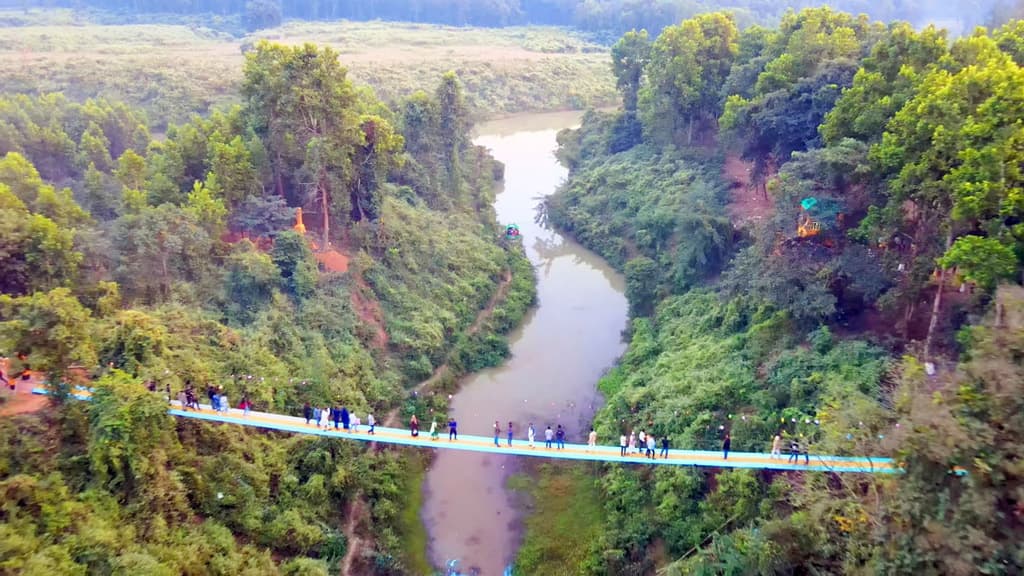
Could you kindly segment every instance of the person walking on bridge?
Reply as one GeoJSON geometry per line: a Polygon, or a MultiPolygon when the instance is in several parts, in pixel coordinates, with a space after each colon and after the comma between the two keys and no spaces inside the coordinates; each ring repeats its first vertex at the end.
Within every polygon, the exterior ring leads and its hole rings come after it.
{"type": "Polygon", "coordinates": [[[454,418],[450,418],[448,423],[449,431],[449,441],[456,440],[457,442],[457,422],[454,418]]]}
{"type": "Polygon", "coordinates": [[[303,407],[303,416],[305,420],[306,425],[308,426],[313,415],[313,411],[309,402],[306,402],[303,407]]]}
{"type": "Polygon", "coordinates": [[[723,460],[727,460],[731,445],[731,438],[728,432],[727,434],[726,432],[722,447],[723,449],[723,460]]]}
{"type": "Polygon", "coordinates": [[[654,459],[655,455],[656,443],[654,434],[647,434],[647,449],[646,456],[651,459],[654,459]]]}
{"type": "Polygon", "coordinates": [[[565,443],[565,431],[560,424],[557,426],[556,437],[558,451],[564,449],[565,443]]]}
{"type": "Polygon", "coordinates": [[[636,444],[637,438],[634,430],[631,430],[628,442],[629,454],[631,455],[636,454],[637,450],[637,446],[636,444]]]}
{"type": "Polygon", "coordinates": [[[500,435],[501,431],[500,425],[498,421],[495,421],[494,426],[494,443],[496,447],[500,447],[499,440],[500,435]]]}
{"type": "Polygon", "coordinates": [[[796,437],[792,437],[790,444],[790,455],[787,461],[789,463],[797,463],[800,453],[800,442],[796,437]]]}
{"type": "Polygon", "coordinates": [[[419,423],[417,418],[415,414],[411,418],[410,423],[410,427],[412,437],[418,437],[419,431],[419,423]]]}
{"type": "Polygon", "coordinates": [[[661,455],[663,459],[668,459],[670,441],[668,435],[663,435],[661,442],[661,455]]]}
{"type": "Polygon", "coordinates": [[[554,434],[549,424],[545,431],[545,439],[546,449],[550,449],[552,446],[552,442],[554,434]]]}
{"type": "Polygon", "coordinates": [[[369,428],[368,431],[368,435],[375,435],[375,419],[372,413],[368,413],[367,420],[367,424],[369,428]]]}
{"type": "Polygon", "coordinates": [[[341,410],[334,406],[331,410],[331,418],[333,421],[335,430],[339,429],[339,425],[341,416],[341,410]]]}
{"type": "Polygon", "coordinates": [[[620,434],[620,456],[625,457],[627,448],[627,438],[625,434],[620,434]]]}
{"type": "Polygon", "coordinates": [[[350,428],[350,415],[346,407],[343,406],[341,409],[341,413],[340,417],[343,428],[347,432],[350,428]]]}
{"type": "Polygon", "coordinates": [[[596,444],[597,436],[596,432],[592,427],[588,435],[588,447],[587,452],[592,451],[596,448],[596,444]]]}
{"type": "Polygon", "coordinates": [[[321,418],[320,422],[321,426],[325,430],[329,428],[331,417],[332,411],[329,406],[325,406],[321,408],[321,418]]]}
{"type": "Polygon", "coordinates": [[[770,459],[774,460],[775,458],[781,459],[781,449],[782,439],[781,434],[778,433],[773,437],[770,459]]]}
{"type": "Polygon", "coordinates": [[[532,450],[534,448],[535,430],[534,426],[531,421],[528,430],[528,438],[529,446],[532,450]]]}
{"type": "Polygon", "coordinates": [[[430,437],[432,441],[438,440],[439,434],[437,430],[437,423],[435,417],[432,421],[430,428],[430,437]]]}

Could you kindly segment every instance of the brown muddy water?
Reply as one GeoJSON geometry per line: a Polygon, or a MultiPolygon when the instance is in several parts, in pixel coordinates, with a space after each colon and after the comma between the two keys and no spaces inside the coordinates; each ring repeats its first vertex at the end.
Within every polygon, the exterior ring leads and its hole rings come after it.
{"type": "MultiPolygon", "coordinates": [[[[518,223],[526,252],[537,272],[539,303],[510,338],[511,356],[502,366],[470,376],[450,403],[461,433],[491,435],[495,420],[500,420],[503,431],[512,420],[516,443],[525,442],[527,428],[532,421],[541,442],[545,426],[561,424],[567,428],[569,442],[584,442],[587,426],[601,400],[596,390],[596,382],[626,349],[621,335],[627,324],[627,304],[624,294],[624,279],[598,256],[556,232],[534,222],[537,204],[564,181],[567,171],[553,158],[558,130],[579,125],[579,113],[523,115],[479,125],[475,142],[491,149],[493,156],[506,164],[504,189],[498,192],[495,206],[500,223],[518,223]]],[[[521,543],[522,512],[516,498],[505,489],[506,480],[517,464],[517,457],[439,450],[425,480],[422,517],[430,536],[429,555],[436,567],[456,558],[462,571],[477,569],[482,576],[500,576],[521,543]]]]}

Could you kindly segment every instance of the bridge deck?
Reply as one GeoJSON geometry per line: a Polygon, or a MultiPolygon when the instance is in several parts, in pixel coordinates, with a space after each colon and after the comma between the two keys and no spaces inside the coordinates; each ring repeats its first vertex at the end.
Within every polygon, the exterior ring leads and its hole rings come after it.
{"type": "MultiPolygon", "coordinates": [[[[538,440],[532,448],[523,437],[514,438],[511,446],[506,446],[506,438],[503,432],[499,446],[495,446],[493,437],[459,434],[458,440],[449,442],[446,423],[439,422],[441,437],[433,441],[422,428],[418,437],[412,437],[409,430],[377,426],[375,435],[368,434],[366,424],[362,425],[359,432],[320,428],[306,424],[303,418],[253,411],[246,416],[240,409],[231,409],[226,413],[215,412],[207,405],[201,405],[201,410],[182,410],[178,401],[173,401],[168,414],[180,417],[342,439],[418,447],[567,460],[583,460],[654,465],[818,471],[841,473],[876,473],[889,474],[901,472],[891,458],[873,457],[847,457],[811,454],[809,464],[787,462],[787,455],[774,459],[767,453],[731,452],[726,460],[721,451],[669,450],[668,458],[662,458],[658,447],[655,460],[644,458],[642,454],[621,456],[619,446],[597,446],[592,449],[585,445],[565,443],[565,449],[545,448],[542,429],[537,430],[538,440]]],[[[78,389],[73,396],[83,400],[91,398],[88,390],[78,389]]],[[[46,388],[35,388],[32,393],[47,394],[46,388]]]]}

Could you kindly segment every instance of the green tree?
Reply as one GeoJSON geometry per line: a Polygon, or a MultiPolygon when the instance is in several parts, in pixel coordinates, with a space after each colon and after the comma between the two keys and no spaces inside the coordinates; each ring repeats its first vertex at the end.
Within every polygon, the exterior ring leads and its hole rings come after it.
{"type": "Polygon", "coordinates": [[[115,276],[129,297],[153,301],[161,301],[169,296],[172,285],[177,281],[196,282],[205,278],[211,263],[209,257],[213,243],[210,236],[190,212],[169,203],[156,207],[146,207],[136,214],[125,215],[115,223],[112,236],[113,245],[116,250],[116,263],[115,276]]]}
{"type": "Polygon", "coordinates": [[[646,131],[658,141],[691,144],[695,128],[701,130],[721,113],[719,90],[728,75],[738,50],[737,39],[739,35],[733,15],[724,13],[711,13],[697,16],[665,29],[653,43],[647,70],[648,84],[641,90],[641,115],[646,131]],[[685,125],[685,140],[680,140],[685,125]]]}
{"type": "Polygon", "coordinates": [[[612,67],[616,80],[617,87],[622,94],[624,108],[627,113],[636,113],[640,89],[644,71],[651,54],[651,44],[646,30],[628,32],[614,44],[611,51],[612,61],[612,67]]]}
{"type": "Polygon", "coordinates": [[[273,262],[279,270],[288,292],[295,297],[302,298],[308,296],[315,286],[316,276],[316,264],[307,242],[302,236],[292,231],[286,231],[276,236],[271,255],[273,262]]]}
{"type": "Polygon", "coordinates": [[[282,275],[270,256],[259,251],[251,242],[243,241],[235,245],[228,259],[224,282],[229,316],[241,323],[248,323],[259,309],[270,301],[276,287],[280,284],[282,275]]]}
{"type": "Polygon", "coordinates": [[[211,173],[215,175],[220,185],[224,199],[228,207],[233,209],[250,197],[258,195],[262,192],[260,180],[250,150],[240,136],[236,136],[228,142],[216,142],[212,145],[210,165],[211,173]]]}
{"type": "Polygon", "coordinates": [[[626,288],[626,295],[630,305],[633,315],[649,315],[653,310],[655,304],[658,281],[658,266],[656,262],[644,255],[630,260],[625,264],[626,288]]]}
{"type": "Polygon", "coordinates": [[[122,370],[134,377],[141,376],[155,378],[162,375],[165,368],[162,362],[162,357],[167,346],[168,332],[158,319],[139,310],[123,310],[113,316],[104,327],[104,338],[99,344],[99,358],[102,365],[106,366],[112,363],[115,368],[122,370]]]}
{"type": "Polygon", "coordinates": [[[438,131],[441,156],[447,177],[446,188],[455,200],[455,205],[465,205],[465,196],[462,189],[462,158],[467,144],[470,124],[462,86],[453,70],[443,75],[435,96],[438,103],[438,131]]]}
{"type": "Polygon", "coordinates": [[[347,217],[350,208],[348,195],[343,193],[353,176],[351,157],[360,137],[354,109],[355,93],[336,52],[328,48],[320,49],[312,45],[292,48],[262,42],[246,55],[245,74],[242,91],[246,101],[246,111],[257,134],[264,137],[274,173],[275,186],[282,197],[288,194],[303,202],[313,200],[321,215],[322,247],[330,245],[330,223],[332,214],[347,217]],[[292,181],[286,190],[285,180],[290,177],[292,181]]]}
{"type": "Polygon", "coordinates": [[[151,461],[148,457],[156,448],[166,443],[170,426],[165,400],[159,395],[150,393],[141,381],[122,372],[115,371],[94,382],[92,398],[88,408],[90,419],[88,445],[89,462],[94,481],[98,485],[127,497],[135,496],[143,489],[142,482],[154,471],[149,468],[151,461]]]}
{"type": "Polygon", "coordinates": [[[402,158],[399,154],[404,144],[403,136],[396,133],[389,122],[378,116],[363,116],[360,121],[363,142],[357,147],[353,162],[355,169],[350,202],[352,208],[351,219],[356,222],[366,219],[373,221],[380,217],[382,200],[381,199],[383,184],[390,172],[401,164],[402,158]]]}
{"type": "Polygon", "coordinates": [[[245,11],[244,18],[247,30],[253,31],[265,28],[271,28],[280,25],[282,19],[281,0],[248,0],[245,4],[245,11]]]}
{"type": "Polygon", "coordinates": [[[992,290],[999,280],[1012,278],[1018,270],[1018,260],[1012,249],[993,238],[987,238],[971,235],[958,237],[949,250],[939,259],[939,265],[946,269],[957,268],[965,279],[975,282],[984,289],[992,290]]]}
{"type": "Polygon", "coordinates": [[[86,167],[91,164],[96,166],[100,170],[104,172],[109,172],[113,167],[114,163],[109,152],[110,144],[101,128],[94,123],[91,123],[83,134],[79,143],[79,151],[80,157],[78,163],[81,167],[86,167]]]}
{"type": "Polygon", "coordinates": [[[57,288],[48,292],[36,292],[29,296],[15,297],[6,294],[0,295],[0,338],[5,349],[27,354],[33,369],[53,375],[62,374],[71,366],[77,364],[89,367],[96,365],[96,355],[92,338],[92,321],[90,312],[80,304],[67,288],[57,288]]]}
{"type": "Polygon", "coordinates": [[[223,201],[219,182],[215,173],[210,172],[204,182],[195,182],[191,191],[188,195],[184,209],[212,238],[216,238],[223,231],[228,210],[223,201]]]}
{"type": "Polygon", "coordinates": [[[46,216],[30,213],[23,202],[12,193],[7,185],[0,183],[0,267],[4,272],[0,277],[0,285],[2,293],[14,295],[26,294],[39,290],[46,290],[69,284],[75,279],[83,256],[74,247],[74,232],[60,227],[46,216]]]}

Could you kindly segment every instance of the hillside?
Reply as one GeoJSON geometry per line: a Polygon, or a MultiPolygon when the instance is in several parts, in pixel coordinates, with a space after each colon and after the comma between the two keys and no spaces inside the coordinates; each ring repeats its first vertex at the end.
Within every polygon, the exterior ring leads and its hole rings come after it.
{"type": "Polygon", "coordinates": [[[91,403],[57,401],[40,412],[0,418],[0,490],[6,503],[0,514],[0,574],[328,574],[346,558],[355,574],[399,574],[423,565],[422,526],[402,512],[419,498],[407,479],[419,477],[424,462],[400,452],[367,450],[351,444],[174,420],[167,416],[165,395],[193,387],[202,399],[211,385],[236,406],[245,399],[255,408],[298,415],[306,405],[344,407],[359,415],[446,409],[443,398],[411,397],[407,392],[444,365],[443,387],[467,370],[495,364],[508,352],[501,335],[516,325],[534,299],[532,270],[519,249],[503,242],[490,204],[503,167],[469,141],[471,125],[461,83],[453,73],[436,76],[431,92],[413,92],[392,109],[351,82],[330,48],[259,43],[246,56],[236,105],[167,129],[164,139],[151,138],[141,110],[104,98],[78,103],[59,94],[0,96],[0,349],[9,354],[11,374],[29,370],[59,390],[86,380],[96,391],[91,403]]]}
{"type": "MultiPolygon", "coordinates": [[[[728,434],[732,450],[768,451],[779,433],[786,453],[792,440],[814,453],[893,455],[907,472],[893,479],[843,479],[821,474],[670,470],[606,466],[595,480],[553,471],[559,480],[598,490],[604,509],[574,518],[572,509],[544,519],[600,535],[572,568],[581,574],[853,573],[858,574],[1015,574],[1024,570],[1020,533],[1021,485],[1018,445],[1024,431],[1019,415],[1021,365],[1014,350],[1021,337],[1022,274],[1017,140],[1024,82],[1020,22],[951,41],[941,29],[879,24],[823,8],[786,15],[777,28],[739,30],[730,14],[706,14],[667,28],[656,39],[628,32],[612,50],[624,111],[587,116],[581,129],[560,134],[560,157],[572,172],[566,186],[548,202],[547,217],[625,272],[633,319],[628,354],[599,385],[607,400],[595,423],[600,438],[613,438],[643,429],[679,448],[720,449],[728,434]],[[963,466],[967,476],[951,475],[952,466],[963,466]]],[[[533,530],[517,566],[525,573],[554,573],[571,569],[533,530]]]]}

